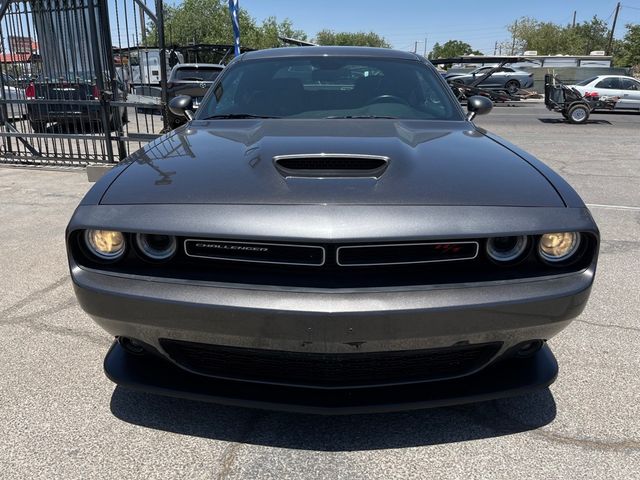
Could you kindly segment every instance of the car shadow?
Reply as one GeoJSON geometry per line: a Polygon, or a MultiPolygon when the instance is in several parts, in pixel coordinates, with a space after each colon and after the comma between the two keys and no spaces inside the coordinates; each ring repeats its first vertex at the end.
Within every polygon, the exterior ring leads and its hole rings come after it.
{"type": "Polygon", "coordinates": [[[210,439],[282,448],[336,452],[401,448],[452,443],[515,434],[539,428],[552,422],[556,415],[556,405],[549,388],[528,395],[467,405],[395,413],[339,416],[325,416],[255,410],[161,396],[140,392],[117,386],[112,395],[110,406],[113,415],[128,423],[158,430],[210,439]]]}
{"type": "MultiPolygon", "coordinates": [[[[539,122],[550,124],[566,124],[570,125],[572,124],[563,118],[538,118],[539,122]]],[[[606,120],[599,120],[589,119],[583,124],[599,124],[612,125],[612,123],[606,120]]]]}

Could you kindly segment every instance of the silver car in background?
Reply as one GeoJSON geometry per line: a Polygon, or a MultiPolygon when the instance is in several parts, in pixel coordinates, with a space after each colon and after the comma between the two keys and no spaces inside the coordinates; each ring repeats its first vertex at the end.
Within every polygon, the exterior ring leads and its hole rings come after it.
{"type": "MultiPolygon", "coordinates": [[[[481,82],[478,86],[489,89],[504,90],[514,95],[520,89],[524,89],[533,87],[534,81],[533,74],[525,71],[509,67],[503,67],[481,82]]],[[[460,82],[466,85],[470,85],[489,71],[496,67],[490,66],[482,66],[468,73],[451,73],[446,75],[445,78],[449,83],[454,82],[460,82]]]]}
{"type": "MultiPolygon", "coordinates": [[[[210,87],[225,66],[218,64],[194,63],[182,63],[174,66],[170,74],[167,84],[167,101],[181,95],[189,95],[193,100],[192,108],[195,111],[210,87]]],[[[171,128],[176,128],[185,123],[187,119],[175,117],[169,110],[168,115],[168,121],[171,128]]]]}
{"type": "Polygon", "coordinates": [[[569,87],[574,88],[583,95],[590,93],[596,93],[601,97],[619,97],[620,99],[615,106],[615,110],[635,110],[640,112],[640,81],[632,77],[616,75],[602,75],[589,78],[569,87]]]}

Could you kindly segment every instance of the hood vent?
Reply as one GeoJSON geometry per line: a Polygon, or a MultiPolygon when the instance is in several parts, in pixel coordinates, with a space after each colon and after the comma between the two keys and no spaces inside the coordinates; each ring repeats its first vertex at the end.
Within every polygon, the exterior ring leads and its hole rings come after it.
{"type": "Polygon", "coordinates": [[[379,178],[385,171],[389,162],[389,158],[384,156],[349,154],[306,154],[302,155],[285,155],[273,157],[274,164],[280,173],[285,177],[314,177],[318,178],[325,177],[348,177],[379,178]]]}

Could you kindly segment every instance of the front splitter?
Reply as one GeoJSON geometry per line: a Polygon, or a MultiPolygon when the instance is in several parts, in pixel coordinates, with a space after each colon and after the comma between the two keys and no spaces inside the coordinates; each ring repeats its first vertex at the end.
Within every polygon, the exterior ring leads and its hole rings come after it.
{"type": "Polygon", "coordinates": [[[236,406],[272,410],[330,415],[377,413],[429,408],[484,401],[525,394],[549,386],[556,378],[558,371],[557,361],[547,345],[530,358],[502,361],[488,367],[475,374],[457,379],[426,382],[416,384],[346,389],[320,389],[261,384],[212,378],[190,373],[167,361],[149,354],[140,356],[127,353],[119,343],[114,342],[105,359],[104,366],[107,377],[117,384],[124,387],[156,394],[236,406]]]}

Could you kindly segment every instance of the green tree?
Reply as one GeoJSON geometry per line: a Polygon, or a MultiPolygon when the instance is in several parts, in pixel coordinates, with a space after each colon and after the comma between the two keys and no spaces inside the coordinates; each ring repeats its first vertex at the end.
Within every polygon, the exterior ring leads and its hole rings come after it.
{"type": "Polygon", "coordinates": [[[433,47],[432,50],[428,56],[429,59],[450,58],[468,55],[482,55],[482,53],[472,48],[468,43],[457,40],[450,40],[441,45],[436,42],[433,47]]]}
{"type": "MultiPolygon", "coordinates": [[[[165,19],[165,44],[170,45],[185,46],[191,44],[207,43],[212,44],[232,44],[234,39],[228,4],[226,0],[185,0],[176,6],[165,5],[164,13],[165,19]]],[[[307,36],[303,31],[295,29],[291,21],[287,19],[279,21],[274,17],[269,17],[259,24],[249,14],[246,10],[241,8],[238,16],[241,35],[241,42],[243,46],[259,49],[280,46],[279,35],[305,40],[307,36]]],[[[154,46],[158,44],[155,24],[151,23],[147,27],[145,45],[154,46]]]]}
{"type": "Polygon", "coordinates": [[[598,50],[606,50],[608,42],[609,28],[604,20],[600,19],[595,15],[590,22],[584,22],[578,25],[573,29],[567,26],[567,30],[574,32],[575,43],[569,45],[570,54],[583,55],[588,55],[591,51],[598,50]]]}
{"type": "Polygon", "coordinates": [[[390,45],[385,38],[380,36],[374,32],[336,32],[326,29],[317,33],[314,42],[321,45],[363,46],[390,48],[390,45]]]}
{"type": "Polygon", "coordinates": [[[640,73],[640,24],[630,24],[626,25],[626,32],[624,38],[616,43],[614,51],[614,62],[616,66],[629,66],[634,67],[635,71],[640,73]]]}
{"type": "Polygon", "coordinates": [[[279,46],[281,42],[278,37],[281,36],[306,41],[308,37],[304,31],[294,28],[292,22],[288,19],[278,22],[276,17],[271,16],[264,20],[262,24],[259,28],[259,35],[254,44],[250,45],[254,48],[269,48],[279,46]]]}
{"type": "Polygon", "coordinates": [[[595,16],[589,21],[585,21],[573,27],[569,25],[561,25],[550,22],[542,22],[530,17],[523,17],[515,21],[507,28],[512,36],[511,42],[507,41],[503,43],[503,52],[512,55],[517,55],[529,50],[535,50],[540,55],[554,55],[558,54],[579,55],[587,55],[594,50],[604,50],[607,44],[608,27],[604,20],[595,16]]]}

